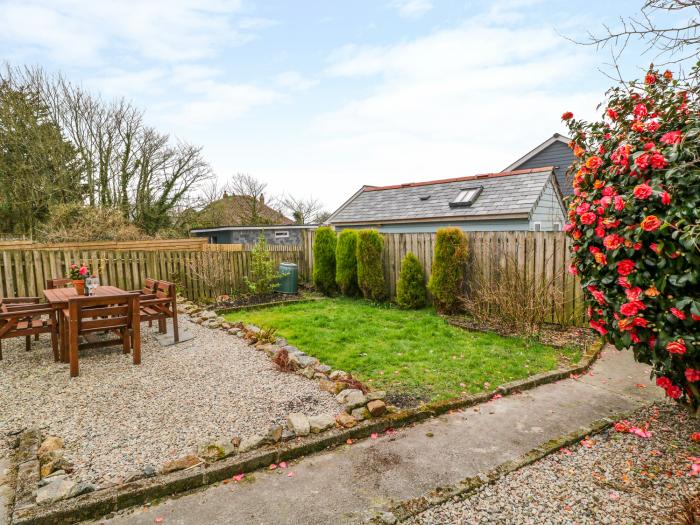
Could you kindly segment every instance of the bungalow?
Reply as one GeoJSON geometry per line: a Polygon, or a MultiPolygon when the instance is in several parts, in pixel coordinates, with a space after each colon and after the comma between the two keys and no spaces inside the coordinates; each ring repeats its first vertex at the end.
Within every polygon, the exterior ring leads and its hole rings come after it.
{"type": "Polygon", "coordinates": [[[535,168],[381,187],[373,186],[364,186],[330,216],[327,222],[338,230],[346,228],[373,228],[385,233],[404,233],[433,232],[444,226],[456,226],[468,231],[559,231],[566,220],[561,194],[553,166],[535,168]]]}

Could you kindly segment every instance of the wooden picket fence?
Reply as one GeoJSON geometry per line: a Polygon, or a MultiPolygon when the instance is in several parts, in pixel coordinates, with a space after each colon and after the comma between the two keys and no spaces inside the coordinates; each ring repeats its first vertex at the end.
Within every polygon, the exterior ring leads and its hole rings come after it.
{"type": "MultiPolygon", "coordinates": [[[[538,279],[543,283],[551,283],[563,301],[550,304],[548,321],[563,324],[581,325],[584,321],[582,294],[578,278],[568,273],[567,269],[570,264],[570,241],[563,232],[466,232],[470,256],[466,270],[468,290],[470,283],[470,277],[477,266],[482,270],[484,276],[489,279],[498,279],[498,269],[515,261],[517,268],[533,282],[538,279]]],[[[395,298],[397,282],[400,274],[401,262],[408,252],[414,252],[424,268],[427,280],[431,273],[436,239],[436,233],[408,233],[404,234],[384,234],[383,265],[388,290],[391,298],[395,298]]],[[[307,254],[305,275],[312,275],[313,265],[312,249],[315,232],[309,230],[305,235],[303,246],[307,254]]]]}
{"type": "MultiPolygon", "coordinates": [[[[251,252],[240,245],[221,249],[219,245],[209,245],[206,239],[185,239],[174,241],[140,241],[136,243],[119,244],[116,249],[113,243],[92,243],[53,245],[43,245],[25,242],[0,244],[0,297],[41,296],[47,279],[65,277],[72,262],[86,262],[91,271],[98,274],[102,283],[116,286],[128,290],[140,289],[146,277],[176,282],[181,293],[192,300],[241,290],[244,285],[244,277],[250,274],[251,252]]],[[[308,266],[300,246],[275,247],[271,254],[276,265],[282,262],[292,262],[300,265],[300,279],[308,279],[303,269],[308,266]]]]}

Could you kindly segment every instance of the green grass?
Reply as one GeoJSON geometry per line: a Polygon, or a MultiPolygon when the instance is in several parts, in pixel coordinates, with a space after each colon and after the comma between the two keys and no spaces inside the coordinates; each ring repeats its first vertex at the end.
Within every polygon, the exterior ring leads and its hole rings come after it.
{"type": "Polygon", "coordinates": [[[540,372],[554,369],[562,362],[577,362],[582,355],[575,349],[558,349],[520,338],[508,338],[489,333],[469,332],[449,325],[431,309],[405,311],[389,306],[378,306],[365,301],[340,298],[233,313],[226,316],[230,321],[242,321],[266,328],[273,327],[293,345],[334,368],[351,372],[355,377],[377,389],[385,389],[393,395],[432,400],[458,397],[461,393],[474,393],[540,372]]]}

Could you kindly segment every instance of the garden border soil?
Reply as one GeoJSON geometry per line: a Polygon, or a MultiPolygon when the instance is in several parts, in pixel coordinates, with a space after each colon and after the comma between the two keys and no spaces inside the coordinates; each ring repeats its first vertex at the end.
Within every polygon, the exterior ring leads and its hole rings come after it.
{"type": "Polygon", "coordinates": [[[362,422],[350,429],[335,429],[294,442],[288,441],[258,449],[215,462],[151,478],[147,478],[100,490],[58,502],[49,506],[40,506],[14,511],[11,518],[12,525],[58,525],[75,523],[84,520],[99,518],[109,513],[222,481],[235,475],[256,470],[274,463],[291,460],[346,443],[347,439],[361,439],[388,429],[401,427],[428,419],[451,411],[468,407],[487,401],[496,394],[504,395],[529,389],[582,373],[594,363],[604,344],[599,340],[585,351],[578,365],[538,374],[525,379],[506,383],[491,391],[450,400],[435,402],[362,422]]]}
{"type": "Polygon", "coordinates": [[[258,309],[263,309],[278,306],[318,301],[324,298],[303,297],[298,299],[285,300],[281,301],[274,301],[250,305],[245,305],[215,309],[213,310],[219,315],[223,315],[243,311],[258,309]]]}

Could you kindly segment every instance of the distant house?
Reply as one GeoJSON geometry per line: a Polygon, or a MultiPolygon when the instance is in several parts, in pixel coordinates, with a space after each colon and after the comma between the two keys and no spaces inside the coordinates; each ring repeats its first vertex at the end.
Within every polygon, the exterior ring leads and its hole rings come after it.
{"type": "Polygon", "coordinates": [[[573,162],[575,158],[569,144],[571,139],[556,133],[544,142],[504,169],[504,172],[523,169],[539,168],[541,167],[552,166],[561,190],[563,196],[567,196],[573,194],[573,188],[572,183],[567,177],[566,173],[573,162]]]}
{"type": "Polygon", "coordinates": [[[243,244],[251,245],[256,243],[261,234],[264,236],[268,244],[275,245],[300,245],[303,241],[303,231],[315,229],[317,225],[303,225],[290,224],[286,225],[246,226],[227,226],[211,228],[191,229],[190,234],[196,237],[207,237],[210,244],[243,244]]]}
{"type": "Polygon", "coordinates": [[[291,232],[301,229],[294,222],[278,211],[265,204],[263,197],[256,199],[250,196],[236,195],[229,195],[225,193],[222,198],[211,203],[199,213],[198,220],[200,227],[190,230],[191,235],[199,237],[208,237],[211,244],[254,244],[262,231],[269,243],[276,244],[296,244],[297,235],[291,232]]]}
{"type": "Polygon", "coordinates": [[[455,226],[467,231],[559,231],[566,220],[560,191],[553,167],[545,167],[381,187],[373,186],[364,186],[330,216],[327,222],[339,230],[346,228],[375,228],[381,232],[400,233],[433,232],[442,227],[455,226]]]}

